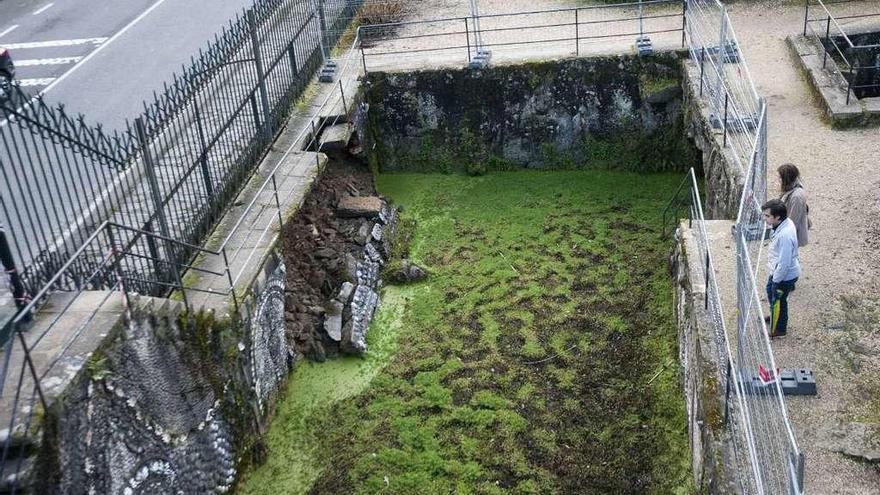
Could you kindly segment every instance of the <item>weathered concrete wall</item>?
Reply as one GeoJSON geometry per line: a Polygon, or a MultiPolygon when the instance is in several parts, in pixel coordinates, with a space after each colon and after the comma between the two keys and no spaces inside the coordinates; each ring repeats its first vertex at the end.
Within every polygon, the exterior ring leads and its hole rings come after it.
{"type": "Polygon", "coordinates": [[[292,365],[285,334],[284,311],[285,267],[275,255],[257,279],[241,315],[217,317],[207,313],[186,314],[183,304],[169,299],[142,298],[133,300],[130,325],[121,320],[47,414],[36,479],[38,493],[222,493],[232,488],[239,464],[261,454],[260,437],[274,397],[292,365]]]}
{"type": "Polygon", "coordinates": [[[366,148],[380,170],[448,171],[482,167],[489,170],[520,167],[541,168],[609,167],[649,171],[685,169],[698,159],[684,132],[681,59],[679,53],[670,52],[647,57],[619,56],[574,59],[476,70],[448,69],[397,74],[373,73],[369,78],[366,99],[370,106],[366,148]]]}
{"type": "Polygon", "coordinates": [[[693,233],[684,222],[678,231],[678,239],[670,260],[675,284],[675,314],[679,329],[679,347],[682,385],[687,399],[688,427],[691,440],[692,465],[695,485],[700,493],[715,494],[737,494],[731,451],[724,424],[724,402],[725,386],[720,383],[719,346],[710,315],[704,306],[705,288],[701,261],[693,233]]]}

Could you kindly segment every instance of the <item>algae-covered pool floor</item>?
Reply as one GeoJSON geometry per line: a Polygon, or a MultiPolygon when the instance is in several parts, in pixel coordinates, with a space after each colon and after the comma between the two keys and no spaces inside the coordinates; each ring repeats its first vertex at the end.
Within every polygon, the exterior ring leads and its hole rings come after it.
{"type": "Polygon", "coordinates": [[[307,401],[314,407],[294,406],[299,388],[320,385],[320,365],[316,365],[312,384],[297,383],[296,372],[269,432],[269,461],[245,480],[243,493],[386,493],[397,494],[540,493],[603,494],[690,493],[689,457],[684,404],[678,385],[676,332],[672,312],[672,289],[666,256],[671,245],[659,237],[660,212],[680,179],[677,175],[645,175],[617,172],[499,172],[480,177],[395,174],[378,177],[379,190],[405,209],[403,214],[417,222],[410,255],[430,270],[430,280],[405,289],[391,288],[392,310],[386,308],[372,331],[389,364],[380,370],[368,357],[371,382],[353,396],[334,401],[339,392],[330,389],[307,401]],[[288,473],[300,470],[304,461],[312,474],[295,482],[288,473]],[[305,462],[301,438],[308,439],[305,462]],[[388,339],[396,341],[390,354],[388,339]]]}

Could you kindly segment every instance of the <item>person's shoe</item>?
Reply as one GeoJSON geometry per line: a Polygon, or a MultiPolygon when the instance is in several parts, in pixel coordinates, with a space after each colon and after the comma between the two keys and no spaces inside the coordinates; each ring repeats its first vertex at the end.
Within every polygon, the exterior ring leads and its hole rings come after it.
{"type": "Polygon", "coordinates": [[[770,338],[777,338],[786,336],[787,332],[782,332],[776,331],[778,332],[770,332],[769,335],[770,338]]]}

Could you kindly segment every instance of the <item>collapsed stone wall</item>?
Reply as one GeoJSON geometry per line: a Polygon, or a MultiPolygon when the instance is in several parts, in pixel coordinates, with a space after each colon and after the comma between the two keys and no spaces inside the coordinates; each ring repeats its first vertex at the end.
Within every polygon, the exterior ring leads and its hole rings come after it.
{"type": "Polygon", "coordinates": [[[333,159],[313,187],[297,215],[285,227],[283,238],[285,259],[289,267],[285,317],[290,332],[292,352],[318,361],[343,353],[362,355],[367,351],[366,331],[379,302],[380,273],[383,265],[389,260],[397,221],[397,211],[376,194],[373,176],[366,166],[350,157],[343,146],[336,150],[330,149],[333,159]]]}
{"type": "Polygon", "coordinates": [[[221,315],[205,312],[190,312],[177,300],[134,296],[127,315],[121,318],[42,420],[42,443],[32,476],[36,493],[223,493],[231,490],[242,466],[260,462],[265,454],[262,439],[277,396],[291,368],[302,355],[317,359],[340,353],[364,354],[367,350],[367,328],[379,303],[380,269],[392,256],[398,212],[376,194],[372,175],[366,166],[349,159],[342,145],[342,154],[316,181],[299,211],[287,221],[281,240],[281,252],[273,251],[264,261],[236,315],[221,315]]]}
{"type": "Polygon", "coordinates": [[[284,313],[285,266],[275,256],[240,317],[219,319],[208,313],[186,313],[182,304],[168,299],[134,298],[130,313],[130,325],[121,320],[47,414],[44,423],[43,443],[35,479],[36,493],[221,493],[231,490],[240,464],[259,454],[263,424],[270,411],[271,398],[277,392],[292,364],[285,334],[284,313]]]}
{"type": "Polygon", "coordinates": [[[698,159],[685,133],[680,54],[671,52],[644,57],[626,55],[575,59],[473,70],[445,69],[405,73],[370,73],[364,98],[370,109],[364,133],[372,164],[380,170],[443,171],[465,170],[470,165],[493,169],[520,168],[619,168],[643,171],[686,170],[698,159]]]}

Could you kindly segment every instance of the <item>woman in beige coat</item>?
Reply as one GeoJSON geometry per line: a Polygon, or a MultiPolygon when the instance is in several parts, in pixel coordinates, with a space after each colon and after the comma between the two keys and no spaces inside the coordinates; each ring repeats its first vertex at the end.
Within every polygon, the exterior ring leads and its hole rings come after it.
{"type": "Polygon", "coordinates": [[[808,231],[811,227],[811,223],[809,219],[809,209],[804,188],[799,178],[799,171],[797,167],[790,163],[782,164],[778,169],[781,185],[782,195],[780,198],[786,205],[788,218],[792,220],[796,228],[799,248],[808,245],[808,231]]]}

